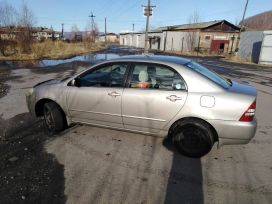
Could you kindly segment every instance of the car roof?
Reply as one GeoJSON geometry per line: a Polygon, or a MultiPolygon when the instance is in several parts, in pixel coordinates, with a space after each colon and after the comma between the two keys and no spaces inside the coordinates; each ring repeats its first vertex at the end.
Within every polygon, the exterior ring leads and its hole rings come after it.
{"type": "Polygon", "coordinates": [[[111,60],[109,61],[122,61],[143,62],[168,63],[172,63],[176,64],[183,65],[191,61],[191,60],[185,58],[173,56],[159,55],[130,55],[126,56],[122,56],[122,57],[111,60]]]}

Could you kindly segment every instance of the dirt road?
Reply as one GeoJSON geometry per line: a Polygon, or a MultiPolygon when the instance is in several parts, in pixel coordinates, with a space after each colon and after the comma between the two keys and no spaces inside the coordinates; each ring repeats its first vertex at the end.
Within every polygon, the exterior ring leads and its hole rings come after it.
{"type": "Polygon", "coordinates": [[[190,159],[178,154],[166,139],[81,125],[77,125],[58,135],[51,137],[46,134],[41,121],[31,117],[27,111],[24,96],[25,89],[38,82],[52,78],[60,78],[76,71],[79,66],[63,67],[43,70],[39,69],[13,69],[9,74],[9,78],[5,83],[9,88],[9,93],[0,99],[0,111],[1,115],[0,124],[0,203],[247,203],[272,203],[272,152],[271,148],[272,138],[272,116],[271,112],[272,100],[272,68],[263,69],[247,67],[243,65],[234,65],[213,60],[202,59],[201,62],[223,75],[242,81],[247,81],[258,88],[257,114],[258,122],[258,130],[255,137],[248,145],[238,146],[225,146],[218,150],[215,146],[208,155],[200,159],[190,159]]]}

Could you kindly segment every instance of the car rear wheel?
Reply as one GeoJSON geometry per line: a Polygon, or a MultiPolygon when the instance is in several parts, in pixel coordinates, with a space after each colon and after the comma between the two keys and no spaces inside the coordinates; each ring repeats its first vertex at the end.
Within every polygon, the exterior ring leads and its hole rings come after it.
{"type": "Polygon", "coordinates": [[[43,111],[44,122],[46,127],[49,132],[50,133],[54,133],[62,131],[65,127],[65,119],[63,113],[61,109],[56,103],[52,102],[49,102],[44,104],[43,111]]]}
{"type": "Polygon", "coordinates": [[[177,122],[172,134],[172,139],[175,146],[179,152],[186,156],[199,158],[203,156],[208,153],[211,149],[214,143],[214,137],[211,129],[209,125],[205,122],[200,120],[194,119],[187,119],[189,120],[185,120],[177,122]]]}

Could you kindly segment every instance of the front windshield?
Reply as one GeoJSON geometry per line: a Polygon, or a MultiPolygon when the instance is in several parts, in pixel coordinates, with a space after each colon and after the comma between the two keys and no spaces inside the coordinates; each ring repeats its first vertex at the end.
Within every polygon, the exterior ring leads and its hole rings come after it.
{"type": "Polygon", "coordinates": [[[224,88],[229,88],[230,84],[231,86],[230,82],[229,82],[220,76],[213,72],[201,65],[197,63],[193,62],[189,62],[185,64],[185,66],[197,72],[206,77],[217,84],[224,88]]]}

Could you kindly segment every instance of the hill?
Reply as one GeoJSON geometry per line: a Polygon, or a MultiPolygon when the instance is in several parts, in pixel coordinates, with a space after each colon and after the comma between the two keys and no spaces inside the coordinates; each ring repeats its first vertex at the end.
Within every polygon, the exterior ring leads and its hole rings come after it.
{"type": "MultiPolygon", "coordinates": [[[[244,21],[244,25],[247,31],[248,30],[272,30],[272,10],[270,11],[265,12],[246,18],[244,21]]],[[[241,22],[240,23],[241,25],[241,22]]]]}

